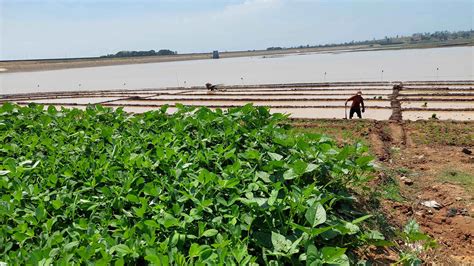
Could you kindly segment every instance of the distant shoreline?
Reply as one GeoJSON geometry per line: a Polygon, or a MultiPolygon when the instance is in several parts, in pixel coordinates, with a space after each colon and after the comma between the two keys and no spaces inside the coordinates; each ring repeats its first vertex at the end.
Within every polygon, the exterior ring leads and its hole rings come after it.
{"type": "MultiPolygon", "coordinates": [[[[18,60],[0,61],[0,75],[4,73],[44,71],[55,70],[106,66],[170,62],[212,59],[212,53],[194,53],[192,54],[182,54],[167,56],[151,56],[118,58],[107,58],[93,57],[83,58],[51,59],[18,60]]],[[[255,56],[269,56],[293,54],[316,53],[352,52],[367,51],[399,50],[402,49],[421,49],[466,46],[474,46],[474,40],[463,40],[461,41],[453,40],[446,42],[420,43],[415,44],[375,45],[342,46],[334,47],[302,48],[293,48],[277,50],[234,51],[232,52],[220,52],[220,58],[250,57],[255,56]]]]}

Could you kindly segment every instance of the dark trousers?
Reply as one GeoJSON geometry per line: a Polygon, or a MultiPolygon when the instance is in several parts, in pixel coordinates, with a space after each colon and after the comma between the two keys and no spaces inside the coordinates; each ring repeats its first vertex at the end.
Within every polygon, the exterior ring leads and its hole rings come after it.
{"type": "Polygon", "coordinates": [[[351,120],[354,114],[355,112],[359,118],[362,118],[361,113],[361,111],[360,107],[352,107],[351,106],[350,111],[349,117],[351,120]]]}

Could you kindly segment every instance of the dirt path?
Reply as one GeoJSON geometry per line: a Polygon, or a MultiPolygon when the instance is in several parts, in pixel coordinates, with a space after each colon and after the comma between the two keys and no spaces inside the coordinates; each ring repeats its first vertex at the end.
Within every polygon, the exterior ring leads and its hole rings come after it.
{"type": "Polygon", "coordinates": [[[398,122],[391,122],[387,125],[389,126],[392,142],[393,144],[398,146],[402,146],[406,145],[407,141],[407,137],[402,123],[398,122]]]}
{"type": "Polygon", "coordinates": [[[400,85],[396,85],[393,87],[392,94],[390,97],[390,103],[392,110],[392,115],[390,116],[390,120],[399,121],[403,120],[402,119],[401,104],[398,98],[399,97],[399,93],[402,88],[402,87],[401,83],[400,85]]]}

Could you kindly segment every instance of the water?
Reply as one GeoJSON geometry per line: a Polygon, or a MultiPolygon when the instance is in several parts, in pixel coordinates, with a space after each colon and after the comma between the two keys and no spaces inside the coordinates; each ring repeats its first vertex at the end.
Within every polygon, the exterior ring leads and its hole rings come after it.
{"type": "Polygon", "coordinates": [[[473,79],[474,47],[452,47],[446,48],[352,52],[347,52],[335,54],[315,54],[291,55],[270,58],[256,57],[247,57],[212,60],[202,60],[98,67],[19,73],[0,73],[0,94],[58,91],[154,88],[162,87],[188,86],[202,86],[206,83],[234,85],[334,81],[370,81],[421,80],[460,80],[473,79]]]}
{"type": "MultiPolygon", "coordinates": [[[[206,106],[213,107],[217,106],[221,107],[230,106],[241,106],[252,102],[255,106],[266,106],[270,107],[287,106],[296,107],[319,106],[329,106],[344,107],[344,100],[336,101],[319,101],[315,100],[301,101],[275,101],[255,100],[249,101],[235,100],[237,99],[224,101],[214,100],[201,100],[197,101],[181,100],[159,100],[155,99],[153,100],[137,100],[139,101],[132,100],[128,100],[114,101],[113,104],[126,105],[134,105],[138,106],[143,105],[143,106],[150,105],[154,106],[169,105],[174,105],[178,103],[185,105],[194,106],[206,106]]],[[[365,104],[368,108],[373,107],[390,107],[390,101],[366,101],[365,104]]]]}

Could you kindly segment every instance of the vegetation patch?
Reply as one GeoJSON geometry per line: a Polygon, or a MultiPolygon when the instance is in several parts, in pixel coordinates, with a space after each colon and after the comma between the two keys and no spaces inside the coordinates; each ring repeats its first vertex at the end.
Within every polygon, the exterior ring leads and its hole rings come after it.
{"type": "Polygon", "coordinates": [[[370,146],[369,136],[370,130],[373,126],[373,122],[365,120],[354,120],[350,121],[344,120],[325,120],[321,119],[316,122],[312,121],[304,122],[295,122],[291,125],[295,125],[294,131],[298,133],[313,134],[323,134],[331,137],[341,145],[352,145],[357,143],[361,143],[365,146],[370,146]]]}
{"type": "Polygon", "coordinates": [[[441,172],[438,178],[443,181],[453,183],[461,186],[467,190],[469,192],[474,192],[474,176],[471,174],[461,171],[453,169],[446,169],[442,172],[441,172]]]}
{"type": "Polygon", "coordinates": [[[386,199],[398,202],[403,202],[404,200],[400,193],[400,187],[398,183],[394,178],[390,177],[384,182],[384,183],[381,188],[383,189],[382,196],[386,199]]]}
{"type": "Polygon", "coordinates": [[[474,133],[472,129],[474,125],[472,122],[426,121],[418,121],[416,122],[407,122],[406,125],[407,129],[411,130],[411,137],[415,143],[422,144],[436,144],[441,145],[464,146],[474,146],[474,133]]]}
{"type": "Polygon", "coordinates": [[[173,115],[166,114],[166,106],[159,110],[136,115],[97,106],[89,106],[86,110],[46,108],[33,104],[23,107],[6,103],[0,109],[0,245],[1,260],[10,264],[49,264],[53,262],[61,265],[94,263],[100,265],[142,264],[147,262],[160,265],[213,264],[229,265],[242,264],[337,264],[346,265],[357,262],[351,251],[363,245],[379,242],[385,238],[380,233],[362,230],[361,222],[371,217],[355,209],[355,198],[350,188],[363,186],[371,177],[372,157],[366,155],[367,149],[359,144],[338,147],[331,139],[319,134],[295,135],[285,125],[286,117],[280,114],[270,114],[268,109],[249,105],[224,111],[180,106],[173,115]]]}

